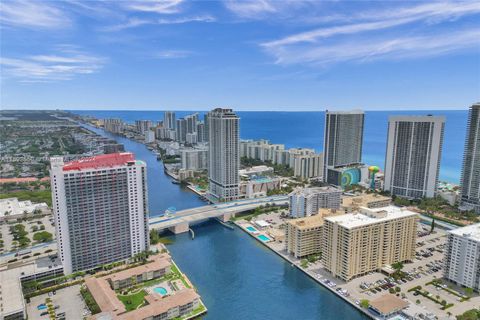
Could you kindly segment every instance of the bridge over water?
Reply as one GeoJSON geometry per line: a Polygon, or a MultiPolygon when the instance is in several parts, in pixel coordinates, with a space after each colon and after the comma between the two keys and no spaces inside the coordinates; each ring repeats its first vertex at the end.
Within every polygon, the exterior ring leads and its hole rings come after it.
{"type": "Polygon", "coordinates": [[[186,232],[188,232],[190,225],[194,224],[197,222],[212,218],[219,218],[224,221],[228,221],[238,213],[248,211],[267,204],[276,205],[284,205],[288,204],[288,195],[277,195],[263,198],[236,200],[234,201],[225,203],[203,206],[175,212],[177,213],[162,216],[152,217],[149,220],[149,224],[150,230],[154,229],[159,231],[169,230],[176,234],[186,232]]]}

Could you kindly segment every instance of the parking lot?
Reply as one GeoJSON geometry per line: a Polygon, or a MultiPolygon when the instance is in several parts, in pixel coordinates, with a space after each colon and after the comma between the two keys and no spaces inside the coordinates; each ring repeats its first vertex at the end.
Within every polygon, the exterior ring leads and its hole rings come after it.
{"type": "MultiPolygon", "coordinates": [[[[87,315],[88,310],[80,294],[80,285],[75,285],[70,287],[64,288],[56,291],[55,294],[51,293],[38,296],[31,298],[31,302],[27,304],[27,309],[28,319],[41,320],[49,319],[48,313],[46,313],[46,309],[39,310],[38,306],[45,304],[47,298],[51,298],[53,304],[56,308],[55,311],[57,315],[61,315],[64,314],[64,319],[73,320],[81,320],[87,315]]],[[[57,319],[63,319],[61,316],[57,319]]]]}

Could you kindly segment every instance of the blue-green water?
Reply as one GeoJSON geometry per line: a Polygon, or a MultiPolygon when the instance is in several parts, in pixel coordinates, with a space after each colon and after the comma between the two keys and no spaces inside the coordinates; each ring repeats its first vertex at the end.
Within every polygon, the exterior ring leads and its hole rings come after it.
{"type": "MultiPolygon", "coordinates": [[[[403,114],[422,114],[445,115],[446,119],[444,144],[441,164],[440,179],[455,183],[459,182],[466,130],[468,110],[445,111],[366,111],[363,152],[363,162],[372,165],[377,165],[383,168],[385,157],[387,125],[389,116],[403,114]]],[[[324,112],[237,112],[241,118],[240,125],[240,134],[242,139],[267,139],[275,143],[284,143],[287,148],[294,147],[300,147],[313,148],[320,152],[323,148],[324,112]]],[[[163,111],[74,111],[79,114],[94,116],[98,118],[118,117],[132,124],[135,120],[142,119],[158,121],[163,119],[163,111]]],[[[177,112],[177,118],[192,112],[177,112]]]]}
{"type": "MultiPolygon", "coordinates": [[[[191,240],[188,233],[170,237],[175,241],[168,246],[175,261],[193,282],[207,307],[209,313],[203,318],[228,320],[232,319],[283,319],[290,320],[295,319],[310,320],[347,319],[356,320],[365,318],[362,314],[278,256],[266,248],[257,241],[239,229],[229,230],[213,220],[193,227],[196,239],[191,240]]],[[[159,213],[172,206],[181,209],[204,205],[195,194],[172,184],[170,179],[164,173],[161,165],[153,154],[142,144],[117,136],[112,135],[98,129],[91,130],[114,139],[125,145],[126,150],[134,152],[137,158],[146,161],[148,168],[149,208],[152,213],[159,213]]]]}

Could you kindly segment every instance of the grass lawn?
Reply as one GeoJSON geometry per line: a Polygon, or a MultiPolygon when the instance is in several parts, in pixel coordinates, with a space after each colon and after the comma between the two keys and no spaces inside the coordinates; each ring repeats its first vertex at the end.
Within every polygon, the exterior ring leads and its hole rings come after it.
{"type": "Polygon", "coordinates": [[[49,190],[40,190],[38,191],[19,191],[7,193],[1,193],[0,195],[0,199],[10,198],[14,197],[18,198],[19,201],[30,200],[34,203],[37,203],[46,202],[50,207],[52,199],[51,196],[51,191],[49,190]]]}
{"type": "Polygon", "coordinates": [[[144,298],[147,294],[144,290],[140,290],[139,292],[132,294],[124,296],[125,295],[117,295],[117,296],[121,302],[125,305],[127,311],[131,311],[137,309],[137,306],[138,307],[143,304],[144,300],[144,298]]]}

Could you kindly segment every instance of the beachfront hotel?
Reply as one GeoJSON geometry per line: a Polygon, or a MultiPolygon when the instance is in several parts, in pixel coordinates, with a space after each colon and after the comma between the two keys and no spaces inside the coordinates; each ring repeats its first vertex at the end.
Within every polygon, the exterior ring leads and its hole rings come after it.
{"type": "Polygon", "coordinates": [[[148,216],[146,170],[146,164],[142,161],[136,160],[132,153],[116,153],[91,157],[65,163],[62,157],[51,157],[51,171],[52,201],[55,220],[58,251],[66,274],[70,274],[77,271],[93,269],[99,266],[116,261],[125,260],[149,248],[148,216]]]}
{"type": "Polygon", "coordinates": [[[322,232],[325,216],[340,214],[340,212],[333,209],[320,209],[318,214],[312,216],[290,220],[286,223],[285,236],[286,252],[297,258],[301,258],[309,255],[321,253],[322,237],[322,232]]]}
{"type": "Polygon", "coordinates": [[[418,199],[426,197],[434,197],[437,189],[444,132],[445,120],[445,116],[391,116],[389,119],[384,178],[384,190],[389,192],[393,195],[413,199],[418,199]]]}
{"type": "Polygon", "coordinates": [[[480,141],[478,137],[480,133],[480,103],[476,103],[470,107],[464,153],[461,180],[461,199],[462,205],[469,209],[474,209],[476,213],[480,213],[480,153],[480,141]]]}
{"type": "Polygon", "coordinates": [[[297,218],[309,216],[316,214],[320,208],[340,209],[342,190],[329,186],[324,187],[302,188],[296,189],[289,194],[290,214],[291,217],[297,218]]]}
{"type": "Polygon", "coordinates": [[[393,263],[413,260],[415,253],[416,235],[418,214],[393,206],[378,208],[372,208],[360,207],[358,212],[335,216],[325,217],[322,235],[322,259],[325,269],[332,273],[335,277],[348,281],[354,278],[382,268],[393,263]]]}
{"type": "Polygon", "coordinates": [[[359,110],[347,111],[327,111],[325,113],[324,143],[323,180],[336,185],[338,182],[334,168],[353,166],[361,164],[363,140],[364,120],[364,112],[359,110]],[[330,176],[329,180],[329,171],[331,171],[330,176]]]}
{"type": "Polygon", "coordinates": [[[480,223],[475,224],[449,231],[448,236],[445,253],[445,264],[444,277],[453,282],[459,285],[471,288],[479,292],[480,292],[480,223]]]}
{"type": "Polygon", "coordinates": [[[209,185],[209,194],[216,199],[220,201],[231,201],[239,198],[239,182],[240,156],[239,133],[239,117],[234,113],[232,109],[225,109],[217,108],[208,113],[209,142],[208,163],[209,185]]]}

